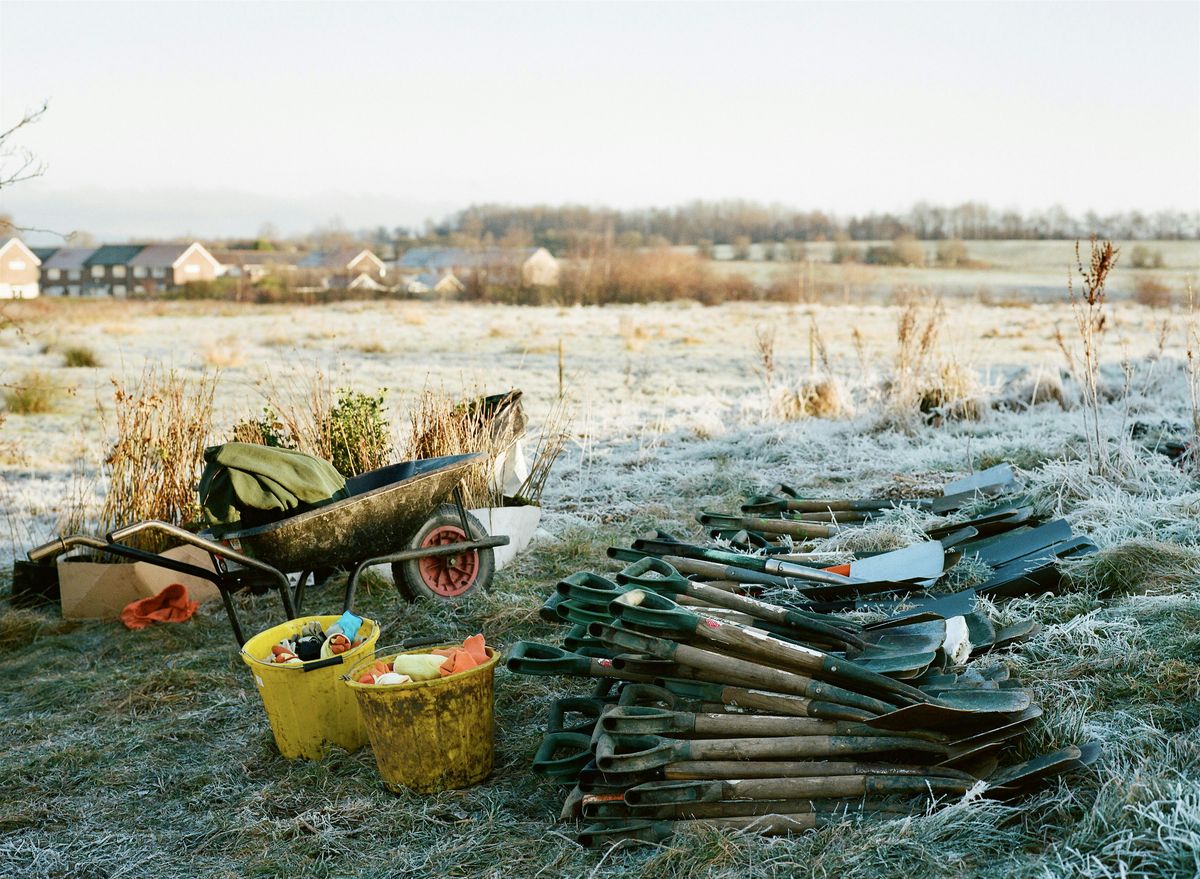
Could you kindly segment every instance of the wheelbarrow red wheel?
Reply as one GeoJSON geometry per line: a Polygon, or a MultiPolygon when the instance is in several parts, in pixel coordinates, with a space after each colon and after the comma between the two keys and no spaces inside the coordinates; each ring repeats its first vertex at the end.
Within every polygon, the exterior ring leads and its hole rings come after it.
{"type": "MultiPolygon", "coordinates": [[[[427,598],[456,601],[480,588],[485,588],[490,584],[494,571],[494,550],[488,547],[451,555],[432,555],[393,564],[392,569],[396,583],[409,599],[427,598]]],[[[464,531],[457,507],[452,504],[441,504],[407,544],[406,550],[430,549],[438,546],[464,542],[487,536],[487,532],[477,518],[467,512],[467,519],[471,532],[470,538],[464,531]]]]}

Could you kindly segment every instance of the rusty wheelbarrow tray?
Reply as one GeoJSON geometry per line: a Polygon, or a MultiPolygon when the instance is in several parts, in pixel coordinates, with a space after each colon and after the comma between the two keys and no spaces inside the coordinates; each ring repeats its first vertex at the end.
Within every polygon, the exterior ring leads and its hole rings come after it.
{"type": "MultiPolygon", "coordinates": [[[[464,508],[460,486],[465,470],[481,456],[473,454],[400,462],[347,479],[348,498],[284,517],[272,523],[215,536],[207,532],[196,534],[169,523],[153,521],[135,523],[109,533],[105,541],[83,536],[60,538],[29,551],[30,562],[49,563],[58,555],[80,546],[157,565],[210,580],[217,585],[239,645],[246,641],[230,594],[247,587],[247,573],[253,571],[272,588],[278,588],[288,619],[294,619],[303,603],[308,578],[317,571],[343,567],[349,570],[342,609],[352,610],[357,582],[362,571],[379,563],[397,565],[417,559],[446,559],[451,566],[458,557],[508,544],[508,536],[490,536],[464,508]],[[133,537],[144,532],[156,532],[206,550],[214,560],[215,571],[166,559],[126,544],[133,537]],[[441,514],[440,504],[451,495],[457,518],[439,540],[426,540],[418,547],[405,547],[441,514]],[[287,573],[301,574],[293,592],[287,573]],[[455,533],[466,539],[444,538],[455,533]]],[[[401,583],[396,584],[402,595],[409,597],[401,583]]],[[[451,589],[443,597],[457,597],[451,589]]]]}

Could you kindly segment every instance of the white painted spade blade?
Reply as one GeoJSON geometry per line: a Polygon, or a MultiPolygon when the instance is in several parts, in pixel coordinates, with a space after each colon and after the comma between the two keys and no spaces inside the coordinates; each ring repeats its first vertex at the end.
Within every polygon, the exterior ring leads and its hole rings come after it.
{"type": "Polygon", "coordinates": [[[943,496],[947,496],[972,491],[989,491],[1001,487],[1016,484],[1016,478],[1009,463],[1002,463],[946,484],[943,489],[943,496]]]}
{"type": "Polygon", "coordinates": [[[921,585],[931,585],[944,570],[944,549],[940,541],[926,541],[886,553],[852,561],[850,567],[850,578],[862,581],[921,579],[921,585]]]}

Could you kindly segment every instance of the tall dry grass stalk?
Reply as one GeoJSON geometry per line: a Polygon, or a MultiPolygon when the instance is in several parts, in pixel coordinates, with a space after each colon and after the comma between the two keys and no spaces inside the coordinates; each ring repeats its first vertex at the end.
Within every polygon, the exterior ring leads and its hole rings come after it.
{"type": "Polygon", "coordinates": [[[109,485],[99,517],[102,532],[133,522],[153,518],[185,526],[200,519],[196,487],[203,463],[203,453],[210,437],[217,376],[206,373],[192,381],[175,372],[149,365],[135,382],[124,383],[114,378],[114,442],[104,463],[109,485]]]}
{"type": "Polygon", "coordinates": [[[776,357],[775,353],[776,333],[774,326],[761,327],[755,327],[755,348],[758,359],[756,370],[762,379],[766,398],[770,399],[775,384],[776,366],[776,357]]]}
{"type": "Polygon", "coordinates": [[[1079,241],[1075,244],[1076,265],[1082,284],[1082,291],[1077,293],[1073,277],[1068,274],[1068,293],[1081,348],[1077,353],[1074,345],[1068,343],[1060,327],[1056,327],[1055,338],[1066,360],[1072,376],[1081,389],[1084,430],[1088,445],[1089,465],[1094,473],[1105,468],[1105,441],[1100,421],[1100,405],[1101,401],[1100,374],[1101,340],[1108,325],[1108,316],[1105,309],[1107,277],[1116,265],[1120,251],[1109,241],[1098,242],[1094,235],[1091,240],[1089,264],[1085,267],[1081,255],[1079,241]]]}
{"type": "Polygon", "coordinates": [[[319,370],[309,372],[295,372],[285,375],[267,374],[259,384],[259,391],[267,407],[262,422],[245,421],[235,427],[235,440],[267,443],[264,436],[271,435],[280,446],[299,450],[327,461],[333,460],[333,449],[328,432],[322,429],[322,425],[327,424],[335,403],[333,388],[328,377],[319,370]],[[256,439],[254,433],[255,424],[263,426],[264,439],[256,439]]]}
{"type": "Polygon", "coordinates": [[[516,493],[516,498],[520,501],[535,505],[540,505],[545,488],[555,464],[561,456],[572,435],[573,416],[566,402],[561,397],[552,407],[543,425],[533,452],[529,475],[516,493]]]}
{"type": "Polygon", "coordinates": [[[1200,303],[1197,302],[1193,283],[1189,276],[1186,285],[1186,292],[1188,304],[1188,317],[1185,327],[1186,366],[1192,421],[1192,434],[1189,455],[1189,462],[1193,471],[1200,471],[1200,303]]]}

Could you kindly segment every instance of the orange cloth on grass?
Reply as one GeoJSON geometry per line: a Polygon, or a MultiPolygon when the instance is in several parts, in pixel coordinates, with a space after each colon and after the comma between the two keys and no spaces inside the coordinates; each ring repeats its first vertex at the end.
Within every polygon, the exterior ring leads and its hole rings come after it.
{"type": "Polygon", "coordinates": [[[435,655],[447,657],[447,660],[440,669],[441,676],[446,676],[471,669],[486,663],[488,659],[483,634],[478,634],[465,639],[462,647],[440,648],[430,651],[435,655]]]}
{"type": "Polygon", "coordinates": [[[142,629],[156,622],[178,623],[188,620],[195,612],[199,606],[199,602],[189,600],[186,585],[176,583],[167,586],[154,596],[131,602],[121,612],[120,618],[126,627],[132,630],[142,629]]]}

